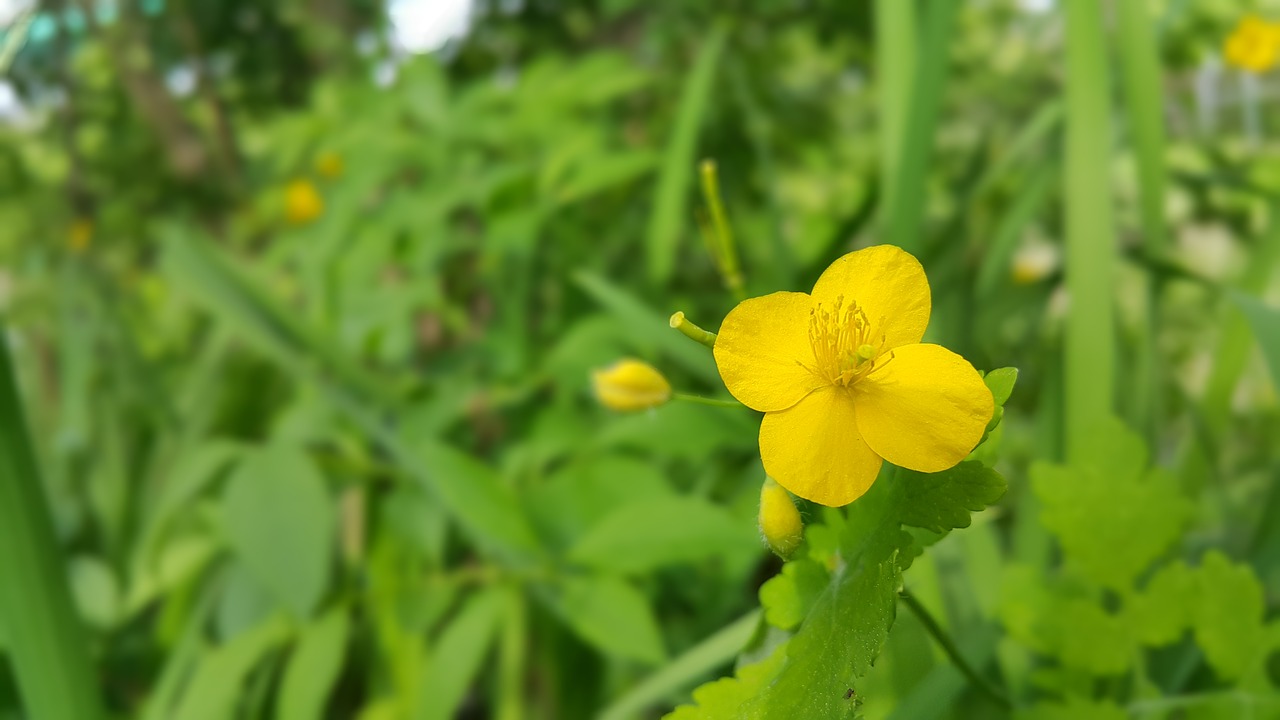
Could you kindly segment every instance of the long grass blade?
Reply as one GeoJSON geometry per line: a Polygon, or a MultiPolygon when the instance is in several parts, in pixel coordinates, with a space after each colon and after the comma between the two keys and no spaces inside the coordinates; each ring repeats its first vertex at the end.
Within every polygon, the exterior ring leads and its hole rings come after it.
{"type": "Polygon", "coordinates": [[[722,22],[715,25],[705,39],[683,89],[674,132],[667,147],[656,190],[655,205],[648,228],[646,248],[649,279],[660,285],[669,279],[674,269],[683,227],[692,224],[688,206],[695,171],[698,134],[712,90],[716,72],[728,32],[727,26],[722,22]]]}
{"type": "Polygon", "coordinates": [[[885,221],[886,227],[885,240],[918,254],[923,246],[921,232],[928,205],[925,201],[928,175],[928,169],[941,102],[942,91],[947,77],[949,47],[955,24],[958,0],[935,0],[929,4],[924,36],[915,70],[915,79],[911,87],[911,103],[905,131],[901,137],[897,163],[893,170],[895,174],[887,188],[885,221]]]}
{"type": "Polygon", "coordinates": [[[1108,89],[1110,82],[1099,0],[1066,0],[1066,125],[1065,176],[1066,274],[1071,306],[1066,325],[1065,423],[1067,458],[1079,457],[1091,427],[1112,412],[1115,349],[1112,288],[1116,262],[1109,170],[1111,125],[1108,89]]]}
{"type": "Polygon", "coordinates": [[[17,388],[4,325],[0,324],[0,524],[5,538],[0,543],[0,621],[4,626],[7,650],[28,717],[44,720],[95,720],[102,716],[96,679],[89,657],[87,639],[73,604],[67,582],[66,565],[55,536],[17,388]]]}

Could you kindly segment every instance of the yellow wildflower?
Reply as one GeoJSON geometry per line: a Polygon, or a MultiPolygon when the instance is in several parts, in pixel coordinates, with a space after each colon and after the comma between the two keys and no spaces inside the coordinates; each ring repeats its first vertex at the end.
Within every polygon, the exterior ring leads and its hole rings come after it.
{"type": "Polygon", "coordinates": [[[299,179],[289,183],[285,190],[285,210],[287,219],[292,223],[298,225],[305,224],[318,218],[323,213],[323,201],[315,187],[309,180],[299,179]]]}
{"type": "Polygon", "coordinates": [[[829,506],[842,506],[858,498],[871,486],[884,460],[918,472],[937,472],[958,464],[979,442],[993,413],[993,397],[976,370],[962,357],[938,345],[920,343],[931,312],[931,293],[922,267],[914,257],[895,246],[881,245],[850,253],[836,260],[818,279],[811,294],[785,291],[743,301],[726,316],[714,346],[715,361],[726,387],[742,403],[765,414],[758,439],[765,472],[795,495],[829,506]]]}
{"type": "Polygon", "coordinates": [[[623,411],[643,410],[664,404],[670,399],[672,391],[669,383],[657,369],[646,363],[633,359],[623,359],[606,368],[593,371],[592,380],[594,392],[599,402],[612,410],[623,411]]]}
{"type": "Polygon", "coordinates": [[[327,179],[335,179],[341,176],[344,170],[344,164],[342,158],[335,152],[330,151],[320,154],[317,158],[315,164],[316,172],[327,179]]]}
{"type": "Polygon", "coordinates": [[[758,520],[760,531],[771,550],[784,559],[788,559],[801,542],[803,534],[803,523],[799,513],[787,491],[770,478],[766,478],[761,490],[758,520]]]}
{"type": "Polygon", "coordinates": [[[1224,45],[1224,57],[1228,63],[1241,69],[1257,73],[1266,72],[1275,66],[1280,57],[1280,26],[1267,22],[1256,16],[1251,15],[1243,17],[1224,45]]]}
{"type": "Polygon", "coordinates": [[[68,246],[73,252],[80,253],[86,251],[91,244],[94,231],[93,221],[83,218],[74,221],[70,226],[68,233],[68,246]]]}

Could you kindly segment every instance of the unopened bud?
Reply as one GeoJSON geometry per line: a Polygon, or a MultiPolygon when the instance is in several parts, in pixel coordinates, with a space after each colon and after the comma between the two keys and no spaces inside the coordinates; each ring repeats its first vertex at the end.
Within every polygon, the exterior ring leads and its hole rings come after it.
{"type": "Polygon", "coordinates": [[[594,393],[598,401],[604,406],[616,411],[634,411],[657,407],[671,399],[672,389],[666,378],[653,366],[635,359],[622,359],[606,368],[593,371],[592,382],[594,393]]]}
{"type": "Polygon", "coordinates": [[[763,538],[773,552],[787,560],[800,544],[803,536],[803,521],[789,493],[771,478],[766,478],[761,490],[758,522],[763,538]]]}

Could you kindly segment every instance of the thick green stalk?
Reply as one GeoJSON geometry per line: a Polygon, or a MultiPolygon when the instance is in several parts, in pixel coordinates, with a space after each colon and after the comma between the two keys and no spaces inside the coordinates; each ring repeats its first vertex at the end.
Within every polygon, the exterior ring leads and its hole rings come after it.
{"type": "Polygon", "coordinates": [[[890,204],[889,191],[895,180],[910,108],[912,83],[915,69],[917,48],[916,35],[916,5],[914,0],[876,0],[873,10],[874,15],[876,82],[879,110],[880,173],[882,190],[881,205],[882,215],[886,215],[890,204]]]}
{"type": "Polygon", "coordinates": [[[921,234],[928,204],[926,200],[929,164],[948,67],[948,56],[959,0],[932,0],[928,5],[923,41],[910,88],[909,110],[905,130],[898,139],[897,160],[886,188],[886,212],[883,217],[888,241],[913,252],[920,252],[923,246],[921,234]]]}
{"type": "Polygon", "coordinates": [[[18,394],[7,344],[5,327],[0,323],[0,524],[5,538],[0,543],[0,622],[4,623],[8,651],[27,716],[44,720],[95,720],[101,717],[97,684],[89,658],[85,634],[71,599],[66,573],[67,566],[58,546],[18,394]]]}
{"type": "MultiPolygon", "coordinates": [[[[1122,0],[1116,3],[1123,88],[1125,92],[1127,123],[1137,163],[1144,251],[1151,257],[1163,257],[1167,249],[1168,233],[1164,218],[1164,205],[1168,174],[1165,157],[1164,107],[1157,41],[1149,4],[1143,0],[1122,0]]],[[[1157,343],[1160,282],[1152,278],[1148,285],[1146,334],[1138,351],[1134,405],[1151,441],[1156,442],[1156,428],[1161,415],[1159,399],[1162,382],[1157,343]]]]}
{"type": "Polygon", "coordinates": [[[1111,122],[1108,90],[1110,85],[1099,0],[1065,0],[1066,24],[1066,129],[1065,166],[1066,276],[1071,305],[1066,324],[1065,410],[1067,459],[1079,457],[1093,427],[1112,412],[1115,350],[1112,289],[1116,263],[1110,176],[1111,122]]]}

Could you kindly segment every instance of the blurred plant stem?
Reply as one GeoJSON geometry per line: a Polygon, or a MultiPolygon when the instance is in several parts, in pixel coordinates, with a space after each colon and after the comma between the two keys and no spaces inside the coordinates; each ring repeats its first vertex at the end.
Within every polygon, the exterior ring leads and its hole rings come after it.
{"type": "Polygon", "coordinates": [[[975,670],[962,655],[956,645],[924,606],[913,596],[905,590],[899,593],[899,598],[916,617],[929,635],[935,640],[955,666],[970,682],[973,686],[1001,707],[1008,709],[1013,707],[1009,698],[975,670]]]}
{"type": "Polygon", "coordinates": [[[66,572],[68,565],[59,548],[27,429],[6,339],[6,328],[0,323],[0,527],[4,528],[5,540],[0,545],[0,621],[4,622],[6,646],[27,716],[44,720],[95,720],[102,717],[97,682],[89,657],[87,640],[69,590],[66,572]]]}
{"type": "Polygon", "coordinates": [[[737,250],[733,234],[726,215],[719,187],[717,167],[713,160],[704,160],[700,165],[699,171],[702,189],[710,220],[709,226],[705,220],[699,223],[705,241],[727,288],[731,291],[739,302],[747,298],[737,250]]]}
{"type": "Polygon", "coordinates": [[[673,393],[673,399],[711,406],[722,407],[743,407],[743,405],[735,400],[728,400],[709,398],[683,393],[673,393]]]}
{"type": "Polygon", "coordinates": [[[1066,0],[1066,99],[1065,192],[1066,280],[1071,306],[1066,323],[1065,416],[1066,451],[1069,461],[1084,454],[1091,429],[1112,413],[1114,390],[1115,333],[1112,295],[1116,263],[1110,175],[1111,143],[1110,81],[1099,0],[1066,0]]]}

